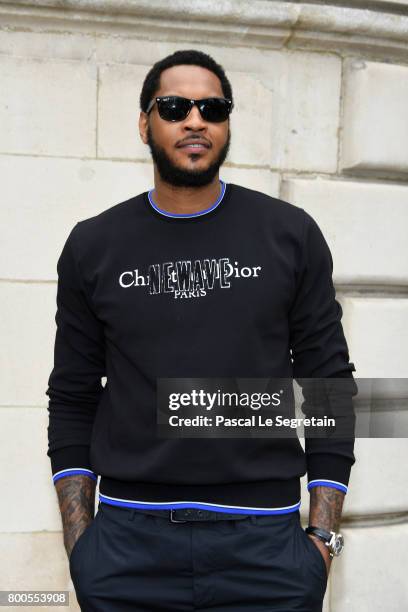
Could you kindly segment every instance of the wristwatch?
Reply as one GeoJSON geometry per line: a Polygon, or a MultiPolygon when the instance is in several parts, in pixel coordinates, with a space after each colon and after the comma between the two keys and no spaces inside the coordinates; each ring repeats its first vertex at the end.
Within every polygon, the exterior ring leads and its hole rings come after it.
{"type": "Polygon", "coordinates": [[[330,552],[330,557],[339,556],[342,551],[344,547],[344,538],[341,533],[336,533],[333,531],[328,531],[322,528],[317,527],[313,526],[308,526],[305,530],[306,533],[315,535],[316,536],[323,541],[328,548],[330,552]]]}

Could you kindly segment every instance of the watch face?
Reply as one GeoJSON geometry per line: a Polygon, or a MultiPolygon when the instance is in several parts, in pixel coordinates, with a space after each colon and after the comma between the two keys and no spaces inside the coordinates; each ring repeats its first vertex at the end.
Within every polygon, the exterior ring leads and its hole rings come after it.
{"type": "Polygon", "coordinates": [[[332,539],[331,546],[333,554],[337,556],[338,555],[340,554],[344,546],[344,539],[342,535],[338,534],[332,539]]]}

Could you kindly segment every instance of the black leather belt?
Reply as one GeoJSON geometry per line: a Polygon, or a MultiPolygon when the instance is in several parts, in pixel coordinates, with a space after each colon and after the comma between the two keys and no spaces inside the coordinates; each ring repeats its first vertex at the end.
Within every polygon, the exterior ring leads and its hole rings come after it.
{"type": "Polygon", "coordinates": [[[204,521],[227,520],[238,520],[247,518],[251,515],[238,513],[228,513],[189,508],[183,509],[160,510],[134,509],[137,512],[141,512],[165,518],[169,518],[170,522],[177,523],[182,523],[190,521],[204,521]]]}

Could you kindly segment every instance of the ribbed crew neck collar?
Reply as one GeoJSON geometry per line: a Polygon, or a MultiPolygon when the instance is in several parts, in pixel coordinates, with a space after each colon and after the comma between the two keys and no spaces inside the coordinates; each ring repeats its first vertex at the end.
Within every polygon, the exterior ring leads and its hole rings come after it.
{"type": "Polygon", "coordinates": [[[228,185],[220,179],[221,189],[221,193],[215,202],[209,207],[201,211],[193,213],[172,213],[160,208],[154,201],[153,196],[154,188],[147,192],[147,200],[152,211],[166,219],[192,220],[202,218],[212,214],[220,205],[225,198],[225,195],[228,190],[228,185]]]}

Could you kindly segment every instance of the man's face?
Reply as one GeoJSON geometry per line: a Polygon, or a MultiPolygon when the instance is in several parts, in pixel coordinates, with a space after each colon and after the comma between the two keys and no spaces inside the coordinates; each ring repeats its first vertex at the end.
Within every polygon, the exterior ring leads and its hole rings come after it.
{"type": "MultiPolygon", "coordinates": [[[[201,116],[197,106],[193,106],[187,117],[183,121],[173,122],[163,120],[158,112],[156,103],[148,116],[141,111],[139,122],[140,135],[144,143],[148,144],[159,175],[164,181],[173,185],[190,187],[206,185],[212,181],[217,174],[220,166],[226,159],[230,142],[229,120],[219,123],[206,122],[201,116]],[[190,146],[192,142],[203,145],[198,148],[190,146]]],[[[154,97],[172,95],[195,99],[211,97],[224,97],[220,81],[214,73],[202,67],[191,65],[179,65],[162,71],[159,89],[155,92],[154,97]]]]}

